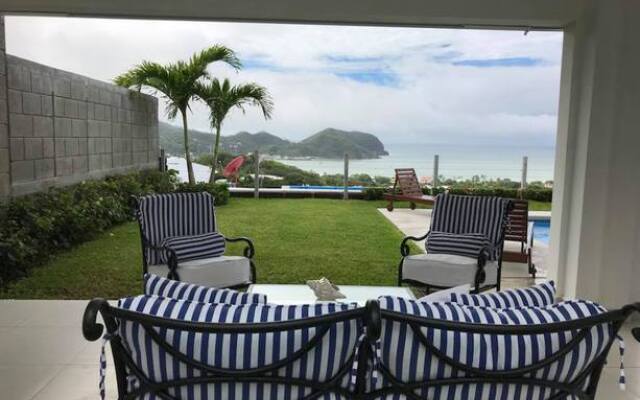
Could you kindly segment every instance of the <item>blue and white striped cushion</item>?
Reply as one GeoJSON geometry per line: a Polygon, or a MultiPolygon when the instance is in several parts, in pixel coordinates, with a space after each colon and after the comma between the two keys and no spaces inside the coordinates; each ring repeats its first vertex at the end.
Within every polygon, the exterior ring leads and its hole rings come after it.
{"type": "Polygon", "coordinates": [[[499,259],[501,250],[499,245],[503,237],[504,229],[508,220],[508,206],[511,200],[495,197],[451,195],[447,194],[441,194],[436,197],[431,217],[430,231],[460,234],[484,234],[494,248],[489,255],[489,261],[499,259]]]}
{"type": "MultiPolygon", "coordinates": [[[[531,335],[470,334],[423,327],[422,332],[430,343],[449,357],[465,365],[488,371],[505,371],[523,367],[546,358],[555,353],[577,335],[577,331],[531,335]]],[[[430,318],[493,325],[524,325],[565,321],[597,315],[606,311],[602,307],[594,303],[583,301],[568,301],[545,308],[499,309],[465,306],[452,303],[435,303],[419,302],[393,297],[380,297],[381,309],[430,318]]],[[[434,379],[456,378],[466,377],[464,372],[455,370],[437,357],[421,343],[408,324],[383,319],[381,337],[381,364],[387,367],[390,373],[402,382],[430,381],[434,379]]],[[[568,382],[574,379],[597,357],[602,353],[613,338],[612,325],[602,324],[591,328],[577,349],[566,354],[550,365],[526,376],[559,382],[568,382]]],[[[548,399],[551,393],[550,389],[529,385],[497,384],[465,384],[416,389],[416,394],[422,398],[437,399],[518,399],[537,400],[548,399]]],[[[388,385],[387,378],[379,378],[376,385],[378,389],[388,385]]]]}
{"type": "Polygon", "coordinates": [[[195,284],[173,280],[151,274],[145,274],[144,294],[149,295],[170,298],[178,300],[193,301],[202,303],[245,304],[264,304],[268,301],[266,295],[257,293],[247,293],[229,289],[224,289],[212,288],[195,284]]]}
{"type": "MultiPolygon", "coordinates": [[[[291,354],[314,338],[317,328],[310,328],[274,333],[238,334],[210,334],[159,328],[152,328],[166,341],[188,357],[214,367],[229,369],[245,369],[271,365],[291,354]]],[[[119,300],[119,308],[167,318],[197,322],[222,323],[253,323],[291,320],[330,314],[357,308],[356,304],[321,303],[309,305],[279,305],[259,304],[243,305],[209,304],[182,301],[152,296],[138,296],[119,300]]],[[[327,382],[345,366],[354,352],[362,326],[358,318],[331,324],[328,331],[311,350],[292,363],[277,370],[275,375],[288,378],[313,380],[317,382],[327,382]]],[[[144,330],[141,324],[124,320],[120,322],[119,333],[135,364],[153,382],[163,382],[180,378],[201,376],[201,372],[188,366],[159,347],[144,330]]],[[[310,394],[310,389],[292,385],[273,385],[266,383],[233,383],[223,383],[190,385],[167,391],[170,395],[183,400],[264,399],[300,399],[310,394]]],[[[349,388],[349,373],[340,380],[342,388],[349,388]]],[[[345,399],[337,394],[321,398],[330,399],[345,399]]],[[[137,387],[136,379],[131,378],[130,387],[137,387]]],[[[144,399],[157,399],[154,395],[144,399]]]]}
{"type": "Polygon", "coordinates": [[[478,258],[480,253],[484,251],[488,256],[488,248],[492,246],[484,234],[457,234],[442,232],[431,231],[429,234],[425,243],[427,252],[433,254],[450,254],[464,256],[474,258],[478,258]]]}
{"type": "MultiPolygon", "coordinates": [[[[222,256],[225,251],[225,240],[224,236],[216,232],[190,236],[181,236],[165,238],[162,243],[162,247],[173,250],[179,262],[184,261],[216,257],[222,256]]],[[[165,256],[162,261],[166,263],[168,260],[168,252],[165,252],[165,256]]]]}
{"type": "MultiPolygon", "coordinates": [[[[173,193],[157,194],[141,197],[137,214],[142,232],[152,246],[159,247],[166,237],[199,235],[216,231],[214,200],[213,196],[206,192],[199,193],[173,193]]],[[[147,247],[144,255],[149,265],[162,264],[163,252],[147,247]]]]}
{"type": "Polygon", "coordinates": [[[556,290],[554,281],[548,281],[526,288],[509,289],[500,292],[479,294],[451,293],[450,301],[463,305],[467,305],[500,308],[546,307],[554,304],[556,295],[556,290]]]}

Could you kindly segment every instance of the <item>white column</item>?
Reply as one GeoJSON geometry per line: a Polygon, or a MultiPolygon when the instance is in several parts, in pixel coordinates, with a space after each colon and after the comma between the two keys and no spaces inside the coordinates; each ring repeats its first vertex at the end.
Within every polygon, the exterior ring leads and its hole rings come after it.
{"type": "Polygon", "coordinates": [[[582,16],[566,29],[564,42],[551,238],[550,277],[556,279],[560,293],[568,297],[579,297],[593,299],[610,306],[617,306],[640,299],[640,49],[637,41],[640,36],[640,2],[624,0],[586,1],[582,16]]]}

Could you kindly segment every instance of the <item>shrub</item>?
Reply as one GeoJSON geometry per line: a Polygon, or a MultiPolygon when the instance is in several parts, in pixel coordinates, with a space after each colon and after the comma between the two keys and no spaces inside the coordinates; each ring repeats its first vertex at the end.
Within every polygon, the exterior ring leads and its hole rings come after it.
{"type": "Polygon", "coordinates": [[[4,287],[8,282],[26,276],[31,268],[45,263],[51,255],[62,249],[66,249],[91,239],[100,233],[113,226],[133,218],[130,206],[131,196],[175,191],[197,191],[204,190],[213,194],[218,205],[226,204],[229,196],[227,186],[202,184],[195,185],[177,184],[175,173],[163,173],[152,170],[138,172],[109,177],[102,180],[90,180],[77,184],[60,188],[53,188],[45,192],[15,198],[6,204],[0,206],[0,287],[4,287]]]}
{"type": "Polygon", "coordinates": [[[229,199],[229,190],[226,184],[206,183],[197,183],[193,184],[187,183],[181,183],[176,186],[175,192],[207,192],[211,194],[214,198],[214,205],[219,206],[227,204],[229,199]]]}
{"type": "Polygon", "coordinates": [[[383,195],[385,192],[385,188],[379,187],[368,187],[363,189],[363,199],[366,200],[379,200],[383,199],[383,195]]]}
{"type": "MultiPolygon", "coordinates": [[[[448,189],[449,194],[464,195],[487,196],[494,196],[508,198],[520,198],[520,190],[511,188],[472,187],[452,187],[448,189]]],[[[552,202],[552,189],[535,187],[537,188],[527,188],[522,194],[524,199],[545,202],[552,202]]],[[[445,192],[447,189],[440,187],[436,187],[433,193],[438,194],[445,192]]],[[[432,192],[430,188],[423,188],[423,192],[426,194],[431,194],[432,192]]]]}

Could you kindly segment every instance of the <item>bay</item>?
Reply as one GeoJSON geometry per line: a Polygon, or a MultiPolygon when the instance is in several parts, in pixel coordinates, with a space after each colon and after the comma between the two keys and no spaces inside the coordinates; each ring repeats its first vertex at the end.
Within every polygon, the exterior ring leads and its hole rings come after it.
{"type": "MultiPolygon", "coordinates": [[[[517,181],[521,179],[523,155],[528,157],[528,182],[553,180],[555,147],[538,146],[498,145],[461,145],[439,144],[384,144],[390,155],[377,159],[351,160],[349,166],[350,174],[366,173],[372,176],[380,176],[393,177],[395,168],[415,168],[418,177],[433,176],[434,155],[439,154],[439,175],[448,178],[467,179],[477,175],[487,179],[506,178],[517,181]]],[[[322,174],[342,174],[344,170],[343,160],[314,159],[278,159],[283,163],[322,174]]]]}

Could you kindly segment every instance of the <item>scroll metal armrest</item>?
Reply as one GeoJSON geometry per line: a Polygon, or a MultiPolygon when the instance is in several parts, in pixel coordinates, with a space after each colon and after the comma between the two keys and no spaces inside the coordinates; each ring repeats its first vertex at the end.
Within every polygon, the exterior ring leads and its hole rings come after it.
{"type": "Polygon", "coordinates": [[[249,238],[245,237],[239,237],[233,238],[225,237],[225,241],[230,243],[243,242],[247,245],[244,249],[243,254],[246,257],[250,259],[254,257],[255,253],[255,249],[253,243],[249,238]]]}
{"type": "MultiPolygon", "coordinates": [[[[636,313],[640,313],[640,302],[636,302],[625,306],[621,309],[627,318],[628,317],[632,314],[638,312],[636,313]]],[[[631,329],[632,336],[633,336],[636,341],[640,342],[640,327],[636,327],[631,329]]]]}
{"type": "Polygon", "coordinates": [[[82,330],[84,338],[89,341],[96,341],[101,337],[105,327],[97,321],[98,314],[106,307],[110,307],[108,303],[105,299],[98,298],[90,301],[84,312],[82,322],[82,330]]]}
{"type": "Polygon", "coordinates": [[[406,257],[410,255],[410,248],[408,242],[411,241],[415,241],[415,242],[419,241],[424,240],[429,236],[430,232],[427,232],[426,234],[420,237],[409,236],[405,237],[401,243],[400,248],[401,256],[406,257]]]}
{"type": "Polygon", "coordinates": [[[176,280],[180,280],[176,270],[178,266],[178,259],[177,255],[175,251],[169,247],[165,246],[156,246],[151,244],[147,238],[142,234],[142,240],[144,244],[144,247],[157,251],[162,252],[168,252],[168,257],[167,264],[169,271],[167,278],[176,280]]]}

